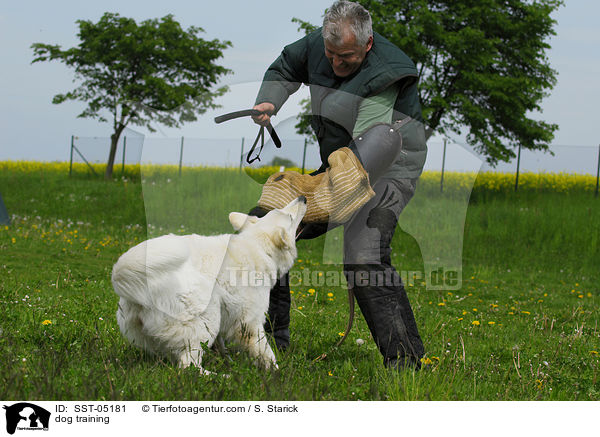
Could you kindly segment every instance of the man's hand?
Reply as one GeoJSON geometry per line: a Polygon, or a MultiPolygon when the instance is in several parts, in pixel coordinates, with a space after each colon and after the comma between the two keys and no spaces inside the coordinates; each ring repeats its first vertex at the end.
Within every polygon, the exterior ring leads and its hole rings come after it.
{"type": "Polygon", "coordinates": [[[263,114],[256,116],[252,116],[253,121],[258,124],[262,126],[267,126],[270,122],[270,117],[275,111],[274,105],[268,102],[264,102],[253,107],[253,109],[263,112],[263,114]]]}

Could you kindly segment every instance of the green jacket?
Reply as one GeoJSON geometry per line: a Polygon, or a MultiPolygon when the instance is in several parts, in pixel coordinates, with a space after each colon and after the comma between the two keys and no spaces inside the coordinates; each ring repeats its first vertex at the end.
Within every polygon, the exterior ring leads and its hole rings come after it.
{"type": "Polygon", "coordinates": [[[319,142],[321,159],[326,166],[328,155],[337,149],[348,145],[352,139],[352,132],[357,119],[359,106],[364,99],[378,94],[393,84],[399,84],[399,93],[394,106],[394,120],[410,116],[418,122],[408,124],[403,132],[403,152],[384,177],[403,178],[415,178],[420,175],[425,161],[427,151],[417,88],[418,77],[414,64],[404,52],[380,35],[375,32],[373,45],[358,71],[346,78],[339,78],[334,75],[332,68],[324,53],[324,44],[320,29],[285,47],[280,55],[267,70],[255,103],[271,102],[278,112],[289,96],[293,93],[304,83],[310,86],[312,117],[311,123],[319,142]]]}

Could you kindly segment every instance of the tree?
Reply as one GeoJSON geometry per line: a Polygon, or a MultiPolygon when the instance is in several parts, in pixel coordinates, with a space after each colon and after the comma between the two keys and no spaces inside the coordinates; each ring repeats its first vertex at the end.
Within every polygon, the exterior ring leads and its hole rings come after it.
{"type": "Polygon", "coordinates": [[[282,166],[287,168],[296,167],[297,167],[295,163],[289,159],[277,156],[275,156],[272,160],[267,166],[271,166],[280,167],[282,166]]]}
{"type": "Polygon", "coordinates": [[[196,120],[196,115],[216,106],[212,101],[227,92],[227,87],[212,89],[221,76],[231,71],[214,63],[232,43],[218,40],[207,41],[197,36],[203,29],[193,26],[184,31],[172,15],[144,21],[138,25],[133,19],[122,17],[115,13],[105,13],[97,23],[78,19],[80,42],[78,46],[63,51],[60,46],[38,43],[32,45],[35,57],[32,63],[57,60],[75,69],[75,77],[83,83],[68,93],[55,95],[52,103],[59,104],[69,100],[87,101],[87,107],[78,117],[95,119],[108,123],[107,112],[112,118],[113,131],[105,177],[111,179],[118,141],[124,129],[130,124],[144,126],[154,132],[153,123],[160,123],[170,127],[179,127],[185,122],[196,120]]]}
{"type": "Polygon", "coordinates": [[[295,124],[296,133],[305,137],[308,144],[314,144],[317,142],[317,138],[311,126],[311,102],[310,98],[304,98],[299,102],[302,109],[300,113],[297,117],[298,121],[296,125],[295,124]]]}
{"type": "Polygon", "coordinates": [[[546,39],[555,34],[554,27],[556,23],[549,15],[564,3],[560,0],[369,0],[358,0],[372,14],[374,29],[406,52],[416,65],[420,76],[419,90],[425,122],[429,131],[462,133],[463,129],[467,129],[466,141],[493,166],[500,161],[508,161],[515,156],[513,149],[519,146],[533,150],[546,150],[558,126],[531,118],[531,112],[541,111],[540,103],[556,83],[556,72],[550,66],[545,52],[550,47],[546,39]]]}

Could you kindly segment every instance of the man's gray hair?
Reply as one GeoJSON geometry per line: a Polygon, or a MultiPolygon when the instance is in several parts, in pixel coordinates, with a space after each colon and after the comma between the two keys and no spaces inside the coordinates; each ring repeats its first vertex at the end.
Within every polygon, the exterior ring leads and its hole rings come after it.
{"type": "Polygon", "coordinates": [[[324,39],[333,45],[340,45],[343,39],[345,25],[348,24],[355,35],[357,44],[362,46],[367,44],[369,38],[373,35],[372,26],[372,20],[370,14],[360,3],[342,0],[334,3],[327,11],[323,20],[322,34],[324,39]]]}

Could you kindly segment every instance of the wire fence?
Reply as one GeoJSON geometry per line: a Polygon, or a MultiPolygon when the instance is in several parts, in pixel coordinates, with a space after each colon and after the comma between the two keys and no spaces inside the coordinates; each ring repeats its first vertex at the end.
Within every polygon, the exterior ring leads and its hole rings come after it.
{"type": "MultiPolygon", "coordinates": [[[[208,139],[183,137],[177,138],[145,138],[141,135],[122,135],[117,147],[114,171],[127,164],[149,164],[187,166],[226,167],[259,167],[270,164],[275,158],[282,158],[293,164],[289,166],[307,169],[317,169],[320,165],[320,160],[317,148],[314,144],[309,144],[303,139],[285,139],[283,149],[276,149],[270,141],[266,143],[260,155],[260,159],[251,164],[246,163],[246,157],[251,148],[254,137],[249,142],[247,138],[231,139],[208,139]]],[[[110,146],[110,138],[102,137],[89,137],[71,136],[70,163],[79,162],[87,164],[91,172],[95,171],[91,164],[102,164],[107,162],[110,146]]],[[[253,155],[257,153],[256,149],[253,155]]]]}
{"type": "MultiPolygon", "coordinates": [[[[246,138],[233,139],[179,138],[147,138],[133,131],[127,131],[118,142],[114,170],[118,175],[119,167],[124,171],[125,164],[177,165],[180,169],[185,166],[226,167],[259,167],[271,164],[275,158],[282,158],[288,161],[290,166],[301,168],[303,172],[320,167],[318,148],[315,144],[309,144],[303,139],[282,139],[283,147],[277,150],[270,140],[263,149],[260,159],[251,164],[247,164],[246,157],[252,145],[246,138]]],[[[595,196],[598,196],[600,187],[600,146],[552,145],[549,152],[533,151],[519,148],[515,159],[509,163],[501,162],[493,167],[482,158],[467,147],[444,138],[428,141],[428,153],[424,170],[440,171],[440,189],[443,193],[445,184],[444,177],[449,172],[477,173],[482,172],[498,172],[514,174],[514,188],[516,192],[519,188],[519,178],[524,172],[541,173],[561,173],[594,175],[596,179],[595,196]]],[[[97,172],[91,164],[101,164],[107,162],[110,147],[110,137],[86,137],[72,136],[71,141],[70,156],[71,168],[73,162],[87,163],[91,172],[97,172]]]]}

